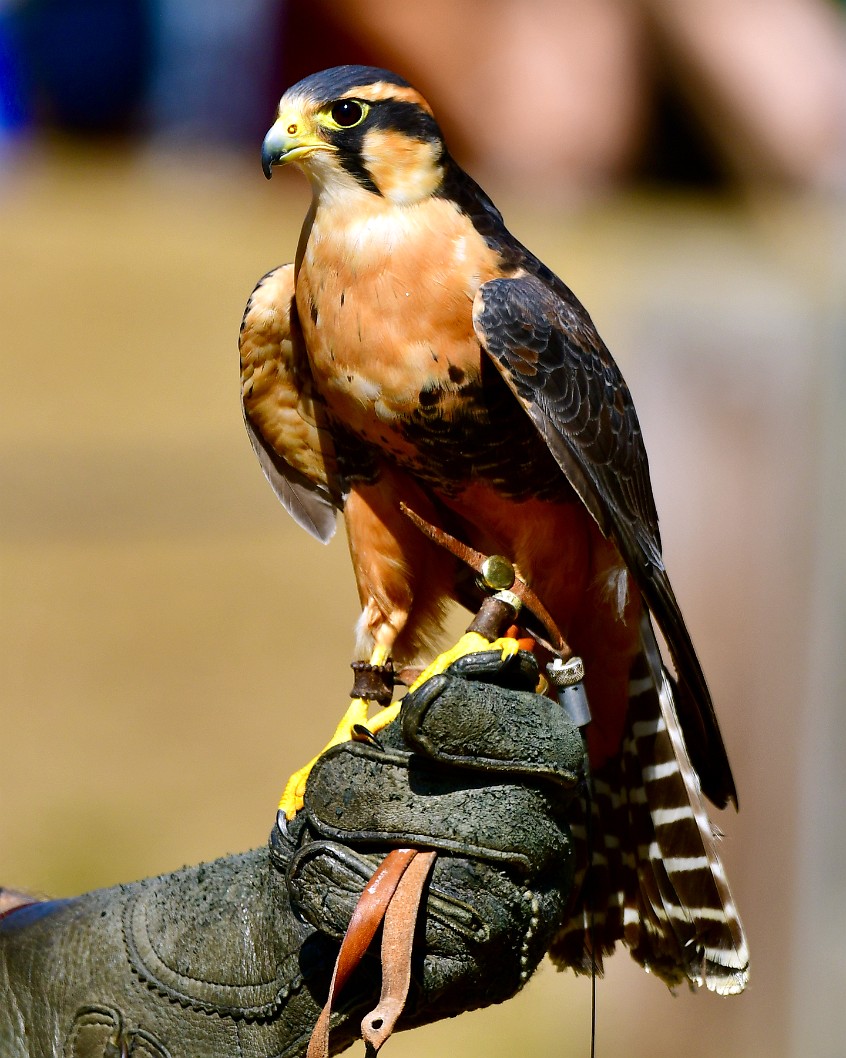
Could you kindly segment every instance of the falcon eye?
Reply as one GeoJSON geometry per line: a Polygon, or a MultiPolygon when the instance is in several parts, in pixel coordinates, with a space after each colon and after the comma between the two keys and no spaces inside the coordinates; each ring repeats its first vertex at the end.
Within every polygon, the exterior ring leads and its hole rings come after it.
{"type": "Polygon", "coordinates": [[[330,111],[330,115],[335,124],[341,128],[351,128],[358,124],[363,118],[365,113],[364,109],[360,103],[351,99],[343,99],[333,104],[330,111]]]}

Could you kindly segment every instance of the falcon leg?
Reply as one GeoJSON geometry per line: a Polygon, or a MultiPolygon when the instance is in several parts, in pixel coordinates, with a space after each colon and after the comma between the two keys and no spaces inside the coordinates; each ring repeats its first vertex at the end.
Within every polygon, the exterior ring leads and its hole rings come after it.
{"type": "MultiPolygon", "coordinates": [[[[368,720],[370,700],[360,697],[354,697],[331,738],[320,753],[291,776],[286,785],[279,803],[279,808],[287,819],[292,819],[303,804],[303,798],[307,779],[316,761],[332,746],[351,740],[355,737],[355,728],[360,725],[375,734],[399,716],[401,702],[395,702],[382,708],[368,720]]],[[[517,639],[505,637],[490,641],[477,632],[466,632],[453,647],[439,655],[421,674],[409,690],[414,690],[431,677],[444,671],[456,660],[471,653],[500,650],[503,660],[517,653],[519,646],[517,639]]],[[[370,666],[380,666],[386,663],[388,652],[386,647],[377,645],[371,655],[370,666]]]]}
{"type": "MultiPolygon", "coordinates": [[[[367,719],[371,701],[362,697],[352,697],[348,708],[329,741],[319,754],[292,775],[287,782],[278,806],[287,819],[292,819],[296,813],[303,805],[303,797],[307,779],[316,761],[331,747],[353,739],[355,727],[361,726],[374,733],[382,729],[399,715],[400,702],[388,705],[379,710],[372,718],[367,719]]],[[[388,649],[378,644],[372,652],[369,667],[382,667],[387,661],[388,649]]]]}

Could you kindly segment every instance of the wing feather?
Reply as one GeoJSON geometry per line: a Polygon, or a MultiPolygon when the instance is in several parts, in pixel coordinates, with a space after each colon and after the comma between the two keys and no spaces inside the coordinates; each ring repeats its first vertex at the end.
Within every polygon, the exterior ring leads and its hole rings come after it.
{"type": "Polygon", "coordinates": [[[325,492],[298,472],[278,456],[276,452],[265,444],[246,412],[244,418],[249,439],[265,476],[278,499],[297,524],[323,543],[328,543],[336,532],[337,518],[337,509],[325,492]]]}
{"type": "Polygon", "coordinates": [[[239,340],[242,406],[247,433],[265,475],[278,499],[299,525],[325,544],[334,535],[337,511],[343,506],[344,494],[339,481],[333,437],[322,404],[314,388],[296,317],[293,266],[288,264],[271,271],[260,280],[247,303],[239,340]]]}
{"type": "Polygon", "coordinates": [[[475,298],[473,316],[477,337],[534,423],[558,463],[605,535],[612,537],[668,643],[679,677],[677,704],[690,755],[708,797],[721,807],[738,799],[707,685],[665,570],[645,448],[632,398],[619,370],[582,306],[563,284],[548,282],[540,275],[524,274],[511,278],[494,279],[482,285],[475,298]]]}

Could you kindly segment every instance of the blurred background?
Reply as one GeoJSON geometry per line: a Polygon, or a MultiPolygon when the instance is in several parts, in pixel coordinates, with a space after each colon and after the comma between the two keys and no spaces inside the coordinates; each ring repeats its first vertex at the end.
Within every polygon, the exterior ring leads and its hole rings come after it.
{"type": "MultiPolygon", "coordinates": [[[[494,196],[513,231],[562,276],[586,304],[628,378],[645,431],[669,568],[711,683],[740,791],[741,813],[719,817],[727,869],[751,938],[753,982],[741,999],[670,993],[618,953],[598,989],[598,1055],[744,1058],[843,1054],[846,1046],[846,661],[846,438],[845,191],[846,179],[846,14],[834,0],[408,0],[28,0],[0,0],[0,883],[64,895],[164,871],[264,842],[283,780],[324,742],[346,700],[356,602],[343,533],[326,550],[299,531],[278,506],[255,463],[241,424],[235,342],[243,306],[256,278],[293,254],[308,195],[304,180],[286,172],[265,183],[258,150],[281,90],[309,72],[346,61],[390,66],[415,83],[434,104],[456,156],[494,196]]],[[[513,1002],[391,1040],[393,1058],[449,1052],[475,1057],[588,1054],[590,983],[546,966],[513,1002]]]]}

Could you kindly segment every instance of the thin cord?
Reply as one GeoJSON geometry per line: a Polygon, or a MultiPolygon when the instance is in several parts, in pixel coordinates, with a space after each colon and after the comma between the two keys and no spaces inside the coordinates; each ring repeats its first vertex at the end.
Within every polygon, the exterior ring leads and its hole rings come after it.
{"type": "Polygon", "coordinates": [[[593,800],[589,761],[585,744],[584,767],[585,776],[586,820],[586,838],[588,865],[586,876],[588,928],[591,956],[591,1015],[590,1058],[596,1058],[596,992],[597,970],[595,934],[595,914],[594,895],[591,876],[593,868],[593,800]]]}
{"type": "Polygon", "coordinates": [[[596,964],[595,957],[592,952],[591,981],[591,1035],[590,1058],[595,1058],[596,1030],[596,964]]]}

